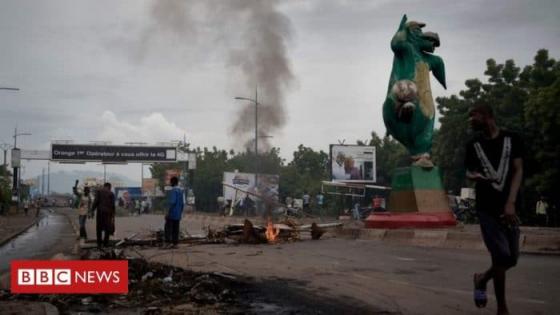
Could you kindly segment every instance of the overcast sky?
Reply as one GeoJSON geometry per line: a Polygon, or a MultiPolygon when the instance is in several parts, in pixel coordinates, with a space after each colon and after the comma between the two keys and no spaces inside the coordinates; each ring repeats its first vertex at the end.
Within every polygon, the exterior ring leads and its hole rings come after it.
{"type": "MultiPolygon", "coordinates": [[[[491,57],[500,62],[513,58],[518,65],[530,64],[538,48],[548,48],[552,57],[558,58],[560,51],[560,1],[491,1],[370,1],[308,0],[268,2],[212,0],[206,1],[69,1],[0,1],[0,40],[2,51],[0,62],[0,86],[19,87],[20,92],[0,91],[0,142],[13,143],[13,128],[34,134],[17,139],[23,149],[49,149],[51,139],[71,139],[78,143],[103,139],[118,144],[133,141],[153,143],[185,138],[194,146],[242,149],[250,134],[243,134],[253,128],[251,116],[237,136],[232,130],[246,104],[234,100],[234,96],[254,96],[254,84],[262,86],[263,93],[259,100],[280,107],[280,116],[269,116],[276,124],[266,130],[271,145],[280,147],[282,156],[289,161],[299,143],[327,152],[329,144],[344,140],[348,143],[367,139],[372,129],[382,136],[385,132],[381,113],[392,62],[389,42],[405,12],[411,20],[426,22],[426,29],[440,34],[441,46],[436,52],[445,61],[448,90],[444,90],[432,79],[433,97],[453,94],[463,89],[465,79],[482,78],[486,59],[491,57]]],[[[111,166],[111,170],[139,180],[139,166],[111,166]]],[[[39,175],[45,162],[29,162],[23,177],[39,175]]],[[[71,169],[77,166],[55,165],[52,170],[71,169]]],[[[78,167],[100,169],[100,165],[78,167]]]]}

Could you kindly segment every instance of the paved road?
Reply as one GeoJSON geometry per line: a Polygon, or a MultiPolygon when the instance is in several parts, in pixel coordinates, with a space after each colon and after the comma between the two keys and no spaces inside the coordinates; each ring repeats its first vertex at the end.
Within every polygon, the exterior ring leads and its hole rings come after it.
{"type": "MultiPolygon", "coordinates": [[[[140,251],[149,259],[201,271],[218,271],[254,277],[258,279],[271,280],[277,285],[279,280],[290,286],[295,285],[320,296],[330,296],[337,299],[344,298],[359,304],[369,304],[373,309],[405,314],[495,314],[495,302],[491,294],[488,309],[480,310],[475,308],[472,299],[472,273],[486,269],[490,261],[486,251],[412,247],[391,245],[380,241],[352,240],[331,237],[317,241],[307,240],[301,242],[272,245],[236,245],[230,244],[189,246],[185,244],[175,251],[146,248],[140,251]]],[[[509,273],[508,286],[510,306],[513,314],[560,314],[560,256],[522,255],[518,266],[509,273]]],[[[162,227],[163,216],[147,216],[117,218],[117,239],[137,232],[145,232],[162,227]]],[[[191,233],[198,233],[202,231],[200,223],[182,221],[182,225],[191,233]]],[[[89,221],[88,228],[93,236],[93,222],[89,221]]]]}
{"type": "MultiPolygon", "coordinates": [[[[146,256],[158,261],[203,271],[219,271],[264,278],[279,278],[296,280],[312,291],[337,297],[346,296],[392,312],[406,314],[491,314],[495,312],[493,296],[487,309],[483,311],[476,309],[472,302],[472,274],[485,268],[490,261],[484,252],[474,251],[392,246],[376,241],[353,241],[338,239],[329,239],[278,245],[208,245],[192,247],[183,247],[171,254],[166,251],[149,249],[143,252],[146,256]]],[[[523,255],[518,266],[511,272],[508,281],[509,300],[513,314],[557,314],[560,310],[560,287],[558,283],[560,276],[560,258],[555,256],[541,256],[523,255]]]]}
{"type": "Polygon", "coordinates": [[[40,220],[26,231],[2,246],[0,246],[0,275],[8,271],[10,261],[18,259],[49,259],[54,255],[61,252],[69,253],[74,248],[76,237],[68,220],[59,210],[43,209],[40,220]]]}

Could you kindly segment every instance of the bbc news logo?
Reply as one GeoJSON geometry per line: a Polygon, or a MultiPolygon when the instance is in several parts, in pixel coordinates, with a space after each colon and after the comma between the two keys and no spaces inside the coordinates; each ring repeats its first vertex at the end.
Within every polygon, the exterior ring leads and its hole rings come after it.
{"type": "Polygon", "coordinates": [[[56,293],[67,293],[71,294],[78,293],[86,294],[95,293],[109,293],[113,294],[124,293],[128,293],[128,261],[122,260],[58,261],[11,261],[11,293],[39,293],[43,294],[56,293]]]}

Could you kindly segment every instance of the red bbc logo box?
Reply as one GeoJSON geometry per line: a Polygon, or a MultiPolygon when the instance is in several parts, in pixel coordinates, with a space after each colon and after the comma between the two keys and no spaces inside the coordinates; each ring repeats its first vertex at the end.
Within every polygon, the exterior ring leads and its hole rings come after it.
{"type": "Polygon", "coordinates": [[[128,293],[128,260],[69,260],[51,261],[29,260],[11,261],[11,292],[21,294],[32,294],[36,293],[45,294],[55,293],[82,294],[100,293],[123,294],[128,293]]]}

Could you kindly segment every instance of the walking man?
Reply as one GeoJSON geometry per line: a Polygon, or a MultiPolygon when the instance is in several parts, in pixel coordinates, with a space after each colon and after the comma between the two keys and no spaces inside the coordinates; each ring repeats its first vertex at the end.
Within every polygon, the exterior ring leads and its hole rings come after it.
{"type": "Polygon", "coordinates": [[[26,198],[23,203],[25,216],[29,215],[28,214],[29,206],[29,202],[26,198]]]}
{"type": "Polygon", "coordinates": [[[92,206],[92,212],[97,208],[96,219],[96,228],[97,244],[99,248],[109,245],[109,236],[114,233],[115,197],[111,189],[111,183],[105,183],[102,189],[97,190],[94,202],[92,206]]]}
{"type": "Polygon", "coordinates": [[[83,190],[83,194],[79,195],[80,201],[78,210],[79,218],[79,227],[80,239],[84,241],[87,240],[86,223],[87,218],[89,210],[91,204],[90,197],[90,188],[86,186],[83,190]]]}
{"type": "Polygon", "coordinates": [[[168,196],[168,200],[169,208],[168,212],[165,218],[165,239],[168,248],[177,248],[178,244],[179,233],[180,227],[180,222],[184,206],[183,196],[183,192],[178,186],[178,177],[172,177],[170,181],[172,188],[168,196]]]}
{"type": "Polygon", "coordinates": [[[477,307],[485,307],[487,302],[486,287],[488,280],[493,280],[497,304],[497,314],[509,314],[506,302],[505,286],[506,282],[506,271],[517,264],[519,253],[519,221],[516,215],[516,208],[517,198],[522,179],[523,167],[522,155],[523,151],[521,140],[517,134],[499,129],[496,123],[492,108],[485,104],[474,105],[469,114],[469,121],[472,129],[481,133],[467,144],[466,153],[466,160],[467,178],[476,181],[476,208],[480,223],[483,239],[492,257],[492,265],[486,272],[474,274],[474,299],[477,307]]]}

